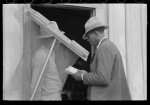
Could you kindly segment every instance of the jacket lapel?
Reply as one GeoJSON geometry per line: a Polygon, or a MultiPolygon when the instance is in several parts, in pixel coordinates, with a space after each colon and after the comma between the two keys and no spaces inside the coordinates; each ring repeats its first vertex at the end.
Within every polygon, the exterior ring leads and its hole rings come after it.
{"type": "MultiPolygon", "coordinates": [[[[94,71],[97,63],[95,62],[97,62],[96,57],[97,59],[98,50],[96,50],[91,58],[90,66],[90,70],[93,71],[94,71]]],[[[104,39],[101,44],[107,40],[108,39],[104,39]]],[[[98,48],[99,50],[100,45],[98,48]]]]}

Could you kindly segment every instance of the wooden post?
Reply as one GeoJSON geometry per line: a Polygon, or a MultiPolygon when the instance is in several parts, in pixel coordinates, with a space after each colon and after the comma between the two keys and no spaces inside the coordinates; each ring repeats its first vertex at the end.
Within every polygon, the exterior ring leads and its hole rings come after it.
{"type": "Polygon", "coordinates": [[[125,5],[123,4],[108,4],[109,16],[109,38],[118,48],[121,54],[122,58],[125,71],[126,74],[126,49],[125,34],[125,5]]]}
{"type": "Polygon", "coordinates": [[[141,25],[142,27],[141,16],[141,10],[140,8],[141,4],[134,4],[136,5],[129,4],[125,4],[126,10],[126,42],[127,50],[126,48],[127,54],[127,76],[129,81],[129,87],[131,91],[132,99],[135,100],[142,100],[144,99],[144,95],[143,84],[144,86],[143,80],[143,76],[142,59],[142,42],[142,38],[140,37],[144,36],[142,34],[141,25]]]}
{"type": "Polygon", "coordinates": [[[34,89],[31,97],[30,100],[32,100],[34,96],[40,81],[46,66],[48,62],[50,56],[54,47],[56,40],[56,38],[55,38],[50,49],[49,53],[45,62],[42,70],[36,85],[34,89]]]}
{"type": "Polygon", "coordinates": [[[32,52],[31,47],[32,49],[31,44],[32,46],[31,41],[32,43],[31,34],[31,21],[24,13],[24,11],[25,9],[30,7],[30,4],[24,4],[23,7],[23,12],[22,10],[23,16],[23,24],[22,22],[23,26],[23,78],[22,76],[23,80],[23,100],[29,100],[31,95],[31,54],[32,56],[31,52],[31,50],[32,52]]]}
{"type": "Polygon", "coordinates": [[[147,33],[146,35],[147,29],[147,5],[146,4],[142,4],[141,6],[140,4],[141,12],[141,22],[142,26],[141,24],[142,33],[141,37],[142,41],[142,59],[143,73],[143,78],[144,88],[143,86],[144,90],[144,99],[147,100],[147,33]]]}

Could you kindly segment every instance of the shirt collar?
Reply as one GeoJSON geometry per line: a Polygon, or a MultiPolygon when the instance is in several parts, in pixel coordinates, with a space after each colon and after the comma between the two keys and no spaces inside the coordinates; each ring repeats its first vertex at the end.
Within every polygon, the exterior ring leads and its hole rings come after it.
{"type": "Polygon", "coordinates": [[[97,46],[97,50],[103,40],[107,38],[108,37],[103,37],[99,42],[97,46]]]}

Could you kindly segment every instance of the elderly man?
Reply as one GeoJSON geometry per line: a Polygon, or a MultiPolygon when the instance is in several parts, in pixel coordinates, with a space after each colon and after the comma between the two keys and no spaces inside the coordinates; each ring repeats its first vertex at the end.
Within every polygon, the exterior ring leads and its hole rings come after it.
{"type": "Polygon", "coordinates": [[[86,32],[83,36],[83,39],[87,39],[87,40],[91,45],[92,51],[94,51],[93,55],[91,59],[90,70],[90,72],[86,72],[85,70],[80,70],[76,73],[73,75],[76,80],[83,81],[83,83],[89,86],[88,91],[88,100],[131,100],[131,97],[125,74],[122,59],[120,53],[118,49],[109,39],[104,36],[104,30],[108,28],[108,26],[104,26],[98,19],[97,17],[92,17],[86,22],[85,27],[86,32]]]}

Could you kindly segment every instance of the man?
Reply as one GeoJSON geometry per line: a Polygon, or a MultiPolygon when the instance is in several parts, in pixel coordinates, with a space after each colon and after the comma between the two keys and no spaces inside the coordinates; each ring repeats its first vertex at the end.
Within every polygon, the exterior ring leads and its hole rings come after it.
{"type": "Polygon", "coordinates": [[[80,70],[76,73],[73,75],[76,80],[83,81],[83,83],[89,86],[88,91],[88,100],[131,100],[131,97],[125,74],[122,59],[120,53],[116,46],[107,38],[104,35],[104,30],[108,28],[108,26],[104,26],[98,19],[97,17],[92,17],[86,22],[85,27],[86,32],[83,36],[83,39],[87,39],[91,45],[92,51],[94,51],[93,55],[91,59],[90,70],[90,72],[86,72],[85,70],[80,70]]]}
{"type": "MultiPolygon", "coordinates": [[[[59,48],[57,47],[59,43],[56,40],[56,42],[53,49],[48,61],[48,63],[47,63],[43,74],[40,82],[38,86],[37,90],[33,99],[36,100],[61,100],[62,82],[59,74],[58,71],[55,61],[55,51],[59,48]]],[[[40,46],[39,47],[36,51],[33,57],[32,62],[32,78],[31,89],[31,93],[33,93],[33,91],[39,78],[44,64],[46,60],[50,49],[54,40],[54,39],[53,35],[49,35],[49,33],[45,30],[40,27],[41,31],[40,29],[41,34],[38,36],[37,37],[38,42],[40,46]]],[[[54,27],[54,28],[58,29],[56,22],[52,21],[51,22],[54,27]]]]}

